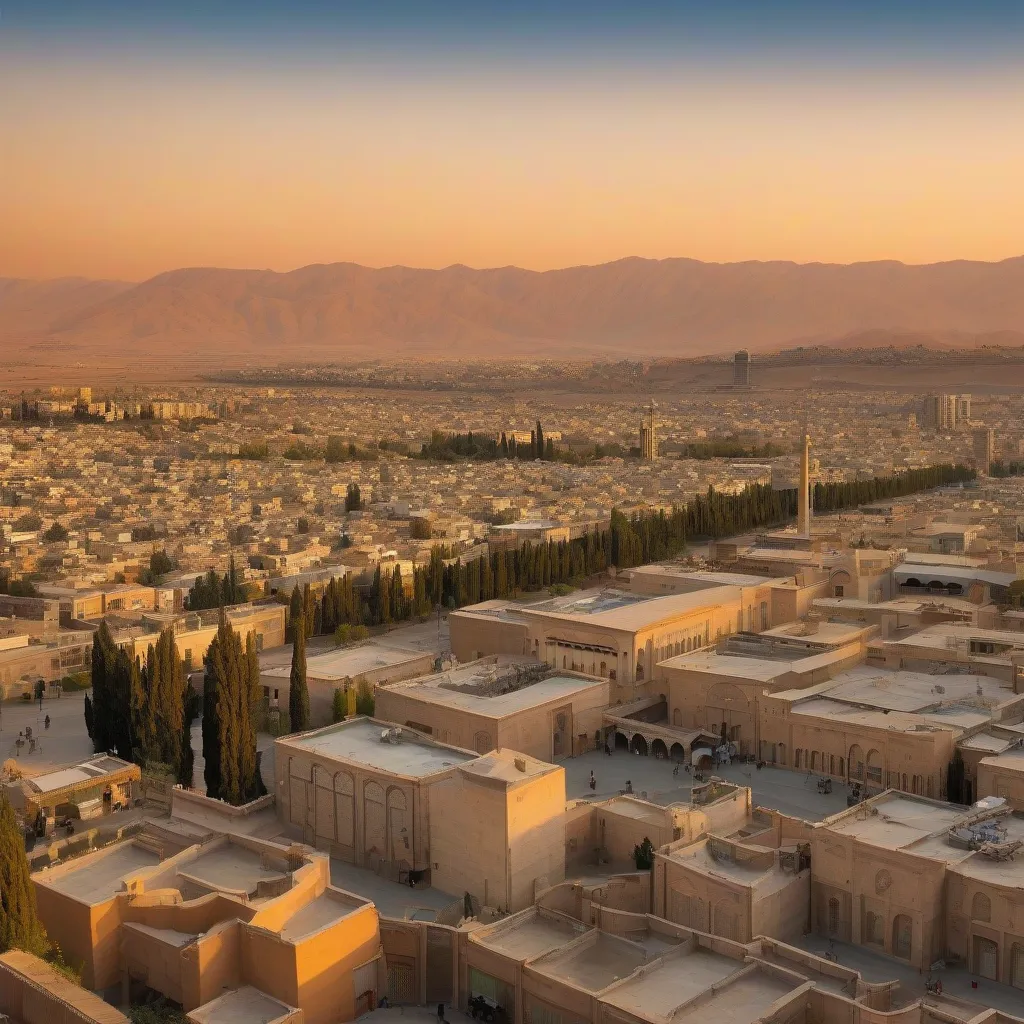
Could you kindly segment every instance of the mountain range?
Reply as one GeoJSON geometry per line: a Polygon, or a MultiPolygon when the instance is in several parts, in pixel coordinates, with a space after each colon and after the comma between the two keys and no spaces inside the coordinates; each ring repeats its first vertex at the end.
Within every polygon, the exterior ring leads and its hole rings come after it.
{"type": "Polygon", "coordinates": [[[309,266],[289,272],[195,268],[166,272],[140,283],[75,278],[41,281],[0,278],[0,344],[25,359],[57,354],[79,359],[162,360],[195,356],[235,363],[391,357],[460,358],[686,357],[730,352],[742,346],[756,352],[854,339],[889,344],[898,336],[939,347],[980,344],[997,337],[1020,345],[1024,324],[1024,256],[995,263],[959,261],[922,265],[885,261],[845,265],[780,262],[706,263],[689,259],[625,259],[606,264],[540,272],[511,267],[478,270],[458,265],[435,271],[395,266],[376,270],[349,263],[309,266]]]}

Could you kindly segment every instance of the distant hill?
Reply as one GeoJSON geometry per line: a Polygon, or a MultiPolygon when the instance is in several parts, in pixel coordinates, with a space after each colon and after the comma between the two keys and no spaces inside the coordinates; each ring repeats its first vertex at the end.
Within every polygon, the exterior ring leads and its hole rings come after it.
{"type": "Polygon", "coordinates": [[[372,269],[350,264],[314,265],[286,273],[254,270],[184,269],[162,274],[140,284],[72,279],[34,283],[0,278],[0,342],[19,341],[25,354],[59,353],[75,359],[222,358],[227,362],[275,363],[283,360],[410,357],[472,358],[684,357],[726,353],[742,346],[756,352],[826,344],[855,349],[919,345],[949,349],[982,344],[1020,345],[1024,338],[1024,257],[993,263],[961,261],[919,266],[880,262],[841,265],[758,262],[715,264],[686,259],[648,260],[633,258],[602,265],[537,273],[512,267],[484,270],[455,266],[437,271],[396,267],[372,269]]]}

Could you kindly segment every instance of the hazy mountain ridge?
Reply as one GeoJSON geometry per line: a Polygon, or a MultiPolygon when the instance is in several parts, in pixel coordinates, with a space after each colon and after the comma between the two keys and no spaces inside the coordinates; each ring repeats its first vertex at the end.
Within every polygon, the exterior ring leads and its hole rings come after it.
{"type": "Polygon", "coordinates": [[[601,265],[540,272],[511,267],[483,270],[457,266],[435,271],[398,267],[372,269],[348,263],[309,266],[290,272],[196,268],[169,271],[139,284],[75,279],[35,282],[0,279],[0,338],[44,348],[49,343],[80,354],[169,353],[213,346],[255,359],[337,355],[488,357],[516,356],[684,356],[727,352],[742,346],[759,351],[838,341],[841,346],[867,348],[904,343],[953,348],[982,344],[981,337],[1014,339],[1024,328],[1024,257],[993,263],[963,261],[917,266],[884,261],[846,265],[778,262],[715,264],[686,259],[648,260],[633,258],[601,265]]]}

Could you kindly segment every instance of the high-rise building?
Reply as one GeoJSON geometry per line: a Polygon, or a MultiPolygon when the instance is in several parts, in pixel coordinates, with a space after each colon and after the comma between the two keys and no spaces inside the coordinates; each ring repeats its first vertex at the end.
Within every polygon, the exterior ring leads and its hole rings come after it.
{"type": "Polygon", "coordinates": [[[967,425],[971,417],[971,395],[940,394],[927,396],[923,401],[922,412],[922,424],[938,430],[953,429],[967,425]]]}
{"type": "Polygon", "coordinates": [[[749,353],[745,350],[741,350],[735,353],[734,360],[734,369],[733,386],[745,388],[749,387],[749,368],[750,358],[749,353]]]}
{"type": "Polygon", "coordinates": [[[641,457],[645,460],[651,461],[657,458],[658,452],[653,401],[646,416],[641,422],[640,431],[640,443],[641,457]]]}
{"type": "Polygon", "coordinates": [[[994,430],[990,428],[982,428],[974,431],[973,438],[973,452],[975,469],[979,475],[988,475],[991,465],[995,458],[995,447],[994,430]]]}

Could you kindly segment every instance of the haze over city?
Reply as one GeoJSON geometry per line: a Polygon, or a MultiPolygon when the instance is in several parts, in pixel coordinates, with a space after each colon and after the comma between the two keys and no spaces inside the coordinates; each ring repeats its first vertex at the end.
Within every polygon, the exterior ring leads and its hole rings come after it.
{"type": "Polygon", "coordinates": [[[1020,4],[845,0],[416,2],[13,0],[0,11],[0,894],[0,1022],[26,1024],[1024,1024],[1024,141],[1024,8],[1020,4]]]}

